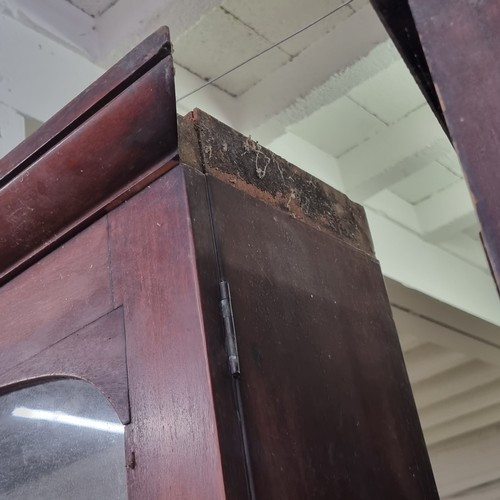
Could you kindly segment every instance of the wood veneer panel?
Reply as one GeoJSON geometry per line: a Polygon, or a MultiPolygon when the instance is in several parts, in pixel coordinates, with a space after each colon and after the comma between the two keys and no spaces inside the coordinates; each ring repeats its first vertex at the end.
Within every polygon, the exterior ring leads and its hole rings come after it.
{"type": "Polygon", "coordinates": [[[20,362],[29,358],[113,309],[111,288],[109,279],[108,260],[107,228],[105,220],[99,220],[95,224],[27,270],[12,281],[0,288],[0,316],[2,323],[0,334],[0,373],[7,371],[20,362]]]}
{"type": "Polygon", "coordinates": [[[120,308],[105,315],[97,320],[51,345],[37,354],[0,375],[0,385],[3,391],[17,389],[34,381],[64,377],[80,378],[89,382],[98,388],[109,401],[124,424],[130,421],[129,410],[125,340],[122,309],[120,308]]]}
{"type": "Polygon", "coordinates": [[[131,412],[131,423],[127,428],[127,454],[133,465],[128,469],[129,498],[182,499],[209,498],[214,500],[225,498],[217,431],[208,365],[191,223],[183,169],[177,167],[110,214],[113,278],[118,295],[123,298],[127,346],[131,412]]]}
{"type": "Polygon", "coordinates": [[[216,232],[225,278],[230,282],[240,358],[242,393],[257,498],[274,499],[383,499],[430,500],[438,497],[411,390],[378,263],[372,258],[322,231],[317,230],[213,177],[208,180],[211,187],[216,232]]]}

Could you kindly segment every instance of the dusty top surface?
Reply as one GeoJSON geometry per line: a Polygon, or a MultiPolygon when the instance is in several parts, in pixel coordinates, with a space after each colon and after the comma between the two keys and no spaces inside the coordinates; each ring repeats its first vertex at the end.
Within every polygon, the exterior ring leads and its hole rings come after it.
{"type": "Polygon", "coordinates": [[[347,196],[302,170],[245,136],[200,110],[196,109],[178,120],[180,161],[228,183],[250,195],[289,213],[293,217],[331,234],[370,256],[374,255],[372,242],[364,210],[361,206],[351,201],[347,196]]]}

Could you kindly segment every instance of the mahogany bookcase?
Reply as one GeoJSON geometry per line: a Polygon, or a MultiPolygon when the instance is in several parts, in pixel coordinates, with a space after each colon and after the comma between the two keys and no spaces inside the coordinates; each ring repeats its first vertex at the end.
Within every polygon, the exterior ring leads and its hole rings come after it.
{"type": "Polygon", "coordinates": [[[3,393],[56,378],[79,378],[92,384],[110,401],[124,425],[128,496],[132,499],[406,499],[433,499],[438,497],[378,262],[375,258],[363,209],[340,193],[199,110],[177,119],[168,31],[161,28],[0,162],[0,318],[0,386],[3,393]]]}

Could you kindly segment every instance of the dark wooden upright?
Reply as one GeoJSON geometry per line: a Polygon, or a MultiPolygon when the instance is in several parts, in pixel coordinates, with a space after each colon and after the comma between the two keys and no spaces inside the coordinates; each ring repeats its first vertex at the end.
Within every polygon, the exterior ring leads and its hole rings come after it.
{"type": "Polygon", "coordinates": [[[500,5],[499,1],[473,0],[370,0],[374,6],[423,90],[427,98],[450,137],[459,156],[480,222],[483,242],[498,289],[500,284],[500,169],[500,101],[498,94],[500,83],[500,66],[498,62],[500,51],[500,5]]]}
{"type": "Polygon", "coordinates": [[[381,499],[430,500],[438,497],[378,262],[375,258],[363,209],[343,195],[197,109],[179,121],[178,140],[168,31],[161,29],[0,163],[0,274],[3,285],[0,289],[0,387],[3,392],[52,378],[75,377],[91,382],[109,399],[124,424],[129,499],[381,499]],[[234,332],[239,352],[239,366],[228,361],[234,332]],[[226,294],[229,285],[233,314],[226,294]]]}

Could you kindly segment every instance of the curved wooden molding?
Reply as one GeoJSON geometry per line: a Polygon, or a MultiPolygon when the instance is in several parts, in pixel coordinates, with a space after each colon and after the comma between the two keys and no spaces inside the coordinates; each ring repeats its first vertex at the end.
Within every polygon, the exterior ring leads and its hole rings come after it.
{"type": "Polygon", "coordinates": [[[108,400],[114,408],[123,424],[130,423],[130,415],[124,325],[122,307],[109,313],[83,328],[71,334],[0,375],[0,394],[32,384],[41,383],[46,380],[61,378],[77,378],[82,379],[94,385],[108,400]]]}
{"type": "Polygon", "coordinates": [[[161,28],[118,63],[26,140],[0,161],[0,285],[101,215],[126,199],[178,163],[176,111],[173,68],[168,28],[161,28]]]}

